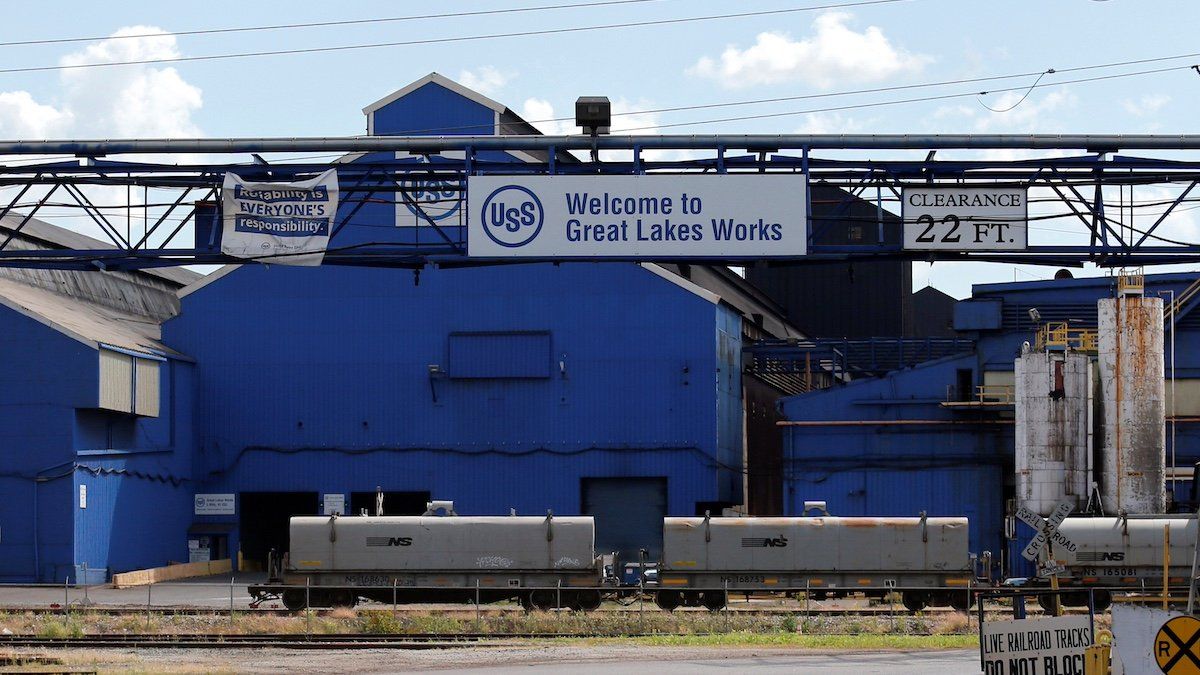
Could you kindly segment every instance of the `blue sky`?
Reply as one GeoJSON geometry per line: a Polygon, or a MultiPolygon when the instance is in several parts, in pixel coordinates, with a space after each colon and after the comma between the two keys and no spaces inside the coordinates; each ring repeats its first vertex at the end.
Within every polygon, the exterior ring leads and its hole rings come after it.
{"type": "MultiPolygon", "coordinates": [[[[705,22],[451,43],[217,61],[0,74],[0,138],[349,135],[365,132],[361,107],[433,70],[473,86],[533,120],[568,115],[577,95],[607,94],[621,111],[829,93],[866,88],[1058,69],[1200,52],[1194,37],[1200,2],[1071,0],[969,2],[962,0],[911,0],[901,2],[705,22]]],[[[1200,61],[1200,56],[1150,64],[1046,76],[1041,83],[1179,65],[1167,73],[1037,89],[1008,113],[989,112],[1016,104],[1022,93],[974,95],[981,88],[1029,86],[1033,77],[986,85],[964,85],[704,110],[620,116],[616,128],[693,123],[664,130],[673,133],[948,133],[1195,133],[1200,74],[1185,67],[1200,61]],[[879,103],[922,95],[969,94],[946,100],[708,124],[693,124],[710,118],[791,112],[831,106],[879,103]]],[[[0,46],[0,69],[454,37],[833,4],[825,2],[659,0],[652,2],[511,14],[257,32],[42,45],[0,46]]],[[[0,42],[395,16],[553,4],[553,0],[422,3],[217,2],[198,3],[128,2],[54,2],[5,16],[0,42]]],[[[959,297],[968,294],[970,282],[1049,278],[1055,270],[1025,265],[915,264],[916,287],[930,283],[959,297]]],[[[1200,239],[1200,229],[1185,212],[1170,223],[1174,234],[1200,239]]],[[[564,125],[544,124],[545,131],[575,131],[564,125]]]]}

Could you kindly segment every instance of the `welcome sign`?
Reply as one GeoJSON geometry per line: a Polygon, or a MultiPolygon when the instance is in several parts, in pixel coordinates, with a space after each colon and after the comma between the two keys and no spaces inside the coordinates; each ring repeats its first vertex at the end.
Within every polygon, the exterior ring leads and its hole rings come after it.
{"type": "Polygon", "coordinates": [[[807,230],[807,186],[803,175],[693,175],[585,176],[481,176],[468,178],[468,255],[472,257],[608,257],[658,259],[677,257],[794,257],[806,254],[807,230]]]}
{"type": "Polygon", "coordinates": [[[322,263],[338,204],[338,184],[336,170],[331,169],[310,180],[295,182],[246,182],[233,173],[226,173],[223,185],[222,211],[223,215],[222,252],[232,256],[279,264],[316,266],[322,263]]]}

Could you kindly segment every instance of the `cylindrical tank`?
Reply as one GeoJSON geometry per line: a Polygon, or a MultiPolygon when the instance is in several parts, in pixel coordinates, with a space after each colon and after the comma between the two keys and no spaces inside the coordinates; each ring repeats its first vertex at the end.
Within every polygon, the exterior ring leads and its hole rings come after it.
{"type": "Polygon", "coordinates": [[[559,517],[499,516],[357,516],[341,517],[297,516],[290,519],[290,565],[298,571],[469,571],[492,570],[515,571],[586,570],[594,567],[594,519],[590,516],[559,517]]]}
{"type": "Polygon", "coordinates": [[[1195,544],[1196,518],[1184,516],[1176,517],[1163,516],[1158,518],[1135,518],[1123,519],[1118,517],[1066,518],[1058,529],[1059,536],[1054,545],[1054,558],[1069,567],[1084,566],[1097,568],[1090,576],[1136,576],[1130,572],[1134,567],[1157,575],[1161,581],[1161,570],[1164,559],[1163,551],[1169,525],[1170,557],[1170,568],[1190,568],[1195,544]],[[1117,569],[1113,574],[1107,572],[1111,568],[1117,569]]]}
{"type": "Polygon", "coordinates": [[[1165,415],[1163,319],[1163,304],[1160,298],[1127,296],[1101,299],[1098,304],[1099,340],[1099,363],[1103,405],[1102,496],[1104,510],[1109,513],[1124,511],[1133,515],[1165,512],[1165,415]]]}
{"type": "Polygon", "coordinates": [[[1019,504],[1045,516],[1049,515],[1060,501],[1071,501],[1079,509],[1086,505],[1091,479],[1091,363],[1087,354],[1069,351],[1051,351],[1023,354],[1015,362],[1016,496],[1019,504]]]}
{"type": "Polygon", "coordinates": [[[898,518],[836,517],[748,517],[726,518],[670,517],[664,519],[663,570],[685,572],[731,571],[864,572],[924,571],[957,572],[969,569],[968,520],[961,517],[898,518]]]}

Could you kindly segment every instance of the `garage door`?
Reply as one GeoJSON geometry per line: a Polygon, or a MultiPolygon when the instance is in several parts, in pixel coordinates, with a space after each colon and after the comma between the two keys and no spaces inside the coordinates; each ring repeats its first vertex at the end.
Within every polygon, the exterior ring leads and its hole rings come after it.
{"type": "Polygon", "coordinates": [[[638,561],[640,548],[649,550],[648,560],[657,561],[661,555],[662,537],[662,520],[667,511],[667,478],[605,478],[582,478],[582,514],[594,516],[596,525],[596,548],[598,555],[615,551],[623,562],[638,561]]]}

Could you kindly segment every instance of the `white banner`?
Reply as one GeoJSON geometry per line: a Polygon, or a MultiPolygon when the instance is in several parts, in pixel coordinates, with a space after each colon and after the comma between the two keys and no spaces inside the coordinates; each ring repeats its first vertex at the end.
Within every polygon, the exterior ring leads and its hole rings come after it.
{"type": "Polygon", "coordinates": [[[1068,616],[983,622],[980,629],[981,651],[984,675],[1059,675],[1084,673],[1084,652],[1093,642],[1091,621],[1088,615],[1070,615],[1068,616]]]}
{"type": "Polygon", "coordinates": [[[902,212],[904,227],[904,250],[1002,251],[1026,249],[1027,245],[1027,190],[1023,187],[987,187],[952,185],[934,185],[923,187],[904,187],[902,212]]]}
{"type": "Polygon", "coordinates": [[[338,185],[336,169],[331,169],[313,179],[296,182],[246,182],[233,173],[226,173],[223,185],[223,215],[222,252],[228,255],[278,264],[315,266],[321,264],[329,239],[338,204],[338,185]]]}
{"type": "Polygon", "coordinates": [[[468,179],[468,255],[475,257],[620,257],[657,259],[677,257],[794,257],[806,254],[807,224],[806,182],[804,175],[694,175],[582,176],[476,176],[468,179]]]}

